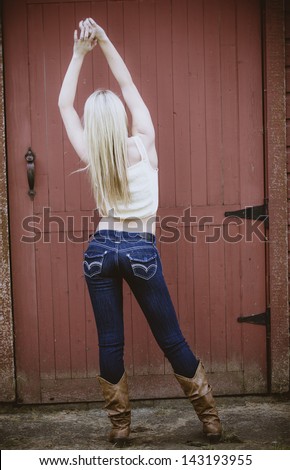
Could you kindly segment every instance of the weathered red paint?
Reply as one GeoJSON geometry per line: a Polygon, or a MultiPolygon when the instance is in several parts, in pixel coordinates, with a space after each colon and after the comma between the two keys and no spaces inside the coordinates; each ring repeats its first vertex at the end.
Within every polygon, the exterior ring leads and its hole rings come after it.
{"type": "MultiPolygon", "coordinates": [[[[228,228],[223,212],[262,203],[264,196],[261,15],[259,0],[234,1],[168,0],[109,2],[51,2],[6,0],[4,4],[5,21],[8,26],[17,3],[17,21],[13,15],[13,36],[8,27],[5,32],[7,101],[21,103],[17,108],[7,107],[9,182],[11,197],[12,262],[15,305],[14,309],[19,400],[36,402],[90,400],[100,399],[95,379],[98,369],[97,344],[94,322],[81,268],[82,253],[86,243],[71,243],[72,230],[68,225],[69,216],[75,218],[74,236],[91,233],[92,226],[83,228],[80,216],[92,216],[93,203],[85,173],[70,174],[80,166],[63,130],[57,107],[58,90],[71,54],[73,30],[79,18],[92,15],[109,31],[113,41],[124,56],[151,111],[156,128],[160,167],[160,221],[158,235],[165,276],[187,340],[205,364],[217,393],[266,392],[266,352],[264,327],[237,323],[237,316],[260,313],[266,309],[265,275],[265,244],[254,237],[254,242],[229,243],[220,238],[213,243],[206,243],[205,239],[228,228]],[[43,231],[51,243],[19,244],[22,233],[19,221],[32,214],[42,217],[44,207],[50,207],[50,217],[62,217],[66,223],[54,220],[43,231]],[[36,196],[33,203],[28,199],[25,166],[19,166],[29,145],[36,154],[36,196]],[[164,223],[164,216],[177,216],[173,229],[181,232],[178,243],[167,243],[163,240],[172,237],[172,229],[164,223]],[[195,221],[181,218],[188,207],[195,221]],[[195,244],[185,240],[189,235],[197,237],[195,244]],[[67,242],[57,243],[62,234],[67,242]],[[202,217],[213,217],[198,224],[202,217]]],[[[126,345],[125,357],[133,398],[176,396],[181,394],[171,375],[171,369],[158,349],[134,298],[125,285],[124,290],[126,345]]],[[[76,106],[81,110],[86,96],[97,86],[117,88],[98,49],[93,56],[88,57],[81,75],[76,106]]],[[[250,222],[230,228],[231,236],[244,235],[250,222]]]]}

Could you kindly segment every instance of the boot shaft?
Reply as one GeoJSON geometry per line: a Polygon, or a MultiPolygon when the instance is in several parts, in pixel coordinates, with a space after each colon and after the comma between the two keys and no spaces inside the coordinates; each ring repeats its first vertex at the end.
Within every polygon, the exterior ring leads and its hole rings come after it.
{"type": "Polygon", "coordinates": [[[129,400],[128,390],[127,377],[125,372],[120,380],[116,385],[111,383],[99,376],[98,378],[102,391],[105,402],[105,409],[109,412],[107,413],[117,414],[131,411],[129,400]]]}
{"type": "Polygon", "coordinates": [[[212,388],[208,383],[204,368],[201,362],[200,362],[193,378],[189,378],[174,374],[180,384],[186,396],[192,404],[199,420],[203,423],[203,431],[211,441],[217,442],[221,438],[222,428],[216,407],[215,401],[212,394],[212,388]]]}
{"type": "Polygon", "coordinates": [[[105,401],[105,407],[112,425],[111,431],[109,435],[109,441],[112,442],[124,441],[128,439],[130,433],[131,415],[131,408],[129,400],[128,392],[127,377],[125,372],[120,380],[116,385],[111,383],[99,376],[98,378],[103,394],[105,401]]]}

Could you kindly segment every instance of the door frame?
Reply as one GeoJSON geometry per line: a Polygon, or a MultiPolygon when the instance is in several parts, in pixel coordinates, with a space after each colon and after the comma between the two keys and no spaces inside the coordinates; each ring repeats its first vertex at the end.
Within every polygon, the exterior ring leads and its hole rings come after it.
{"type": "MultiPolygon", "coordinates": [[[[285,71],[284,0],[262,0],[261,5],[264,33],[263,41],[264,55],[264,110],[266,195],[268,202],[269,219],[268,270],[268,302],[271,307],[271,354],[270,375],[271,379],[270,390],[273,394],[289,391],[289,350],[288,261],[287,191],[287,171],[286,140],[285,71]]],[[[0,213],[1,234],[0,265],[0,285],[4,286],[0,301],[1,334],[4,340],[0,342],[0,380],[4,385],[0,392],[0,401],[11,402],[16,400],[15,363],[14,329],[12,305],[13,300],[10,270],[10,238],[18,235],[8,223],[8,211],[9,207],[7,189],[7,156],[9,149],[5,136],[5,111],[4,88],[8,88],[8,83],[4,83],[3,62],[8,59],[0,55],[0,134],[0,200],[2,209],[0,213]]],[[[26,0],[4,0],[1,14],[0,47],[2,52],[2,26],[8,3],[16,11],[25,13],[26,0]]],[[[20,115],[29,109],[28,98],[19,97],[20,115]]],[[[22,150],[29,146],[29,124],[21,131],[25,133],[22,150]]],[[[28,71],[23,75],[23,70],[19,64],[15,64],[14,73],[27,79],[28,71]]],[[[20,47],[27,47],[27,35],[19,41],[13,41],[20,47]]],[[[33,264],[34,258],[28,251],[24,258],[33,264]]],[[[10,172],[9,176],[10,184],[13,177],[10,172]]],[[[35,275],[33,270],[32,282],[35,275]]]]}
{"type": "Polygon", "coordinates": [[[8,213],[7,171],[6,160],[5,123],[4,79],[3,74],[2,24],[2,12],[0,7],[0,205],[1,209],[0,214],[0,225],[1,229],[0,236],[0,283],[1,287],[0,306],[0,380],[1,384],[0,393],[0,401],[9,402],[16,400],[15,378],[14,355],[13,321],[12,312],[12,301],[11,284],[10,261],[9,228],[8,213]]]}
{"type": "MultiPolygon", "coordinates": [[[[31,144],[31,128],[30,119],[22,118],[30,115],[30,98],[28,64],[20,60],[9,64],[13,56],[12,52],[16,51],[16,57],[26,57],[28,45],[27,23],[21,20],[26,16],[27,0],[13,0],[2,2],[2,36],[5,49],[3,54],[4,66],[4,73],[1,78],[6,93],[10,98],[5,100],[5,108],[4,114],[6,125],[18,135],[18,139],[5,139],[7,169],[5,174],[7,183],[8,213],[10,207],[22,207],[23,213],[31,214],[33,201],[18,188],[16,175],[20,174],[21,182],[20,188],[28,188],[26,169],[25,155],[31,144]],[[18,14],[15,19],[15,38],[5,34],[6,16],[12,17],[16,10],[18,14]],[[9,163],[9,154],[17,155],[17,168],[9,163]],[[14,82],[13,76],[21,77],[21,87],[14,82]],[[12,106],[17,107],[17,113],[5,113],[12,106]],[[9,192],[9,185],[15,189],[9,192]]],[[[25,312],[21,319],[13,319],[10,324],[10,331],[15,337],[13,355],[14,369],[16,369],[15,380],[15,389],[16,400],[21,403],[21,396],[27,396],[27,402],[41,402],[40,388],[37,319],[36,311],[37,307],[35,261],[34,248],[32,244],[22,244],[21,263],[12,247],[18,244],[22,234],[21,221],[16,222],[11,218],[9,222],[9,256],[13,281],[10,279],[10,285],[13,309],[25,312]],[[26,290],[20,305],[18,305],[17,296],[13,296],[13,292],[20,287],[29,272],[30,288],[26,290]],[[31,346],[28,350],[22,350],[21,341],[24,337],[29,337],[31,346]],[[30,377],[26,377],[26,363],[30,365],[30,377]],[[26,321],[27,316],[31,316],[31,322],[26,321]]]]}
{"type": "Polygon", "coordinates": [[[287,195],[287,165],[286,142],[286,98],[285,75],[285,17],[284,0],[265,0],[263,5],[264,49],[264,111],[265,153],[265,191],[268,202],[269,226],[268,261],[268,299],[271,312],[271,329],[270,392],[275,393],[281,393],[289,390],[289,329],[288,278],[288,226],[287,195]]]}

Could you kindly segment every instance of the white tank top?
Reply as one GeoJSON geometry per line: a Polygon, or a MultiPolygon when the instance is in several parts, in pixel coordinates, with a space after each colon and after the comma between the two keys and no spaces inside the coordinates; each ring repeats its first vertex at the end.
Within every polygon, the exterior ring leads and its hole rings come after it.
{"type": "Polygon", "coordinates": [[[107,205],[108,214],[121,220],[128,219],[140,219],[147,218],[156,214],[158,206],[158,169],[154,169],[151,165],[144,145],[140,137],[136,135],[133,138],[142,159],[137,163],[127,167],[127,175],[129,187],[129,191],[131,196],[131,202],[127,205],[120,201],[117,208],[109,208],[107,205]]]}

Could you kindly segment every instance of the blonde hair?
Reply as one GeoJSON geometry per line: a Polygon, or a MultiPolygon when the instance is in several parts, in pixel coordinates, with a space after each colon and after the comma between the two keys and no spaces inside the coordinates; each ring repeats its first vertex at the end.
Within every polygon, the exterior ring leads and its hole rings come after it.
{"type": "Polygon", "coordinates": [[[118,207],[118,200],[126,204],[130,202],[130,196],[127,175],[127,149],[128,127],[127,115],[123,104],[119,97],[114,93],[108,90],[97,90],[87,99],[84,109],[84,133],[86,145],[88,161],[88,168],[90,175],[92,187],[95,198],[101,216],[108,215],[108,209],[118,207]]]}

